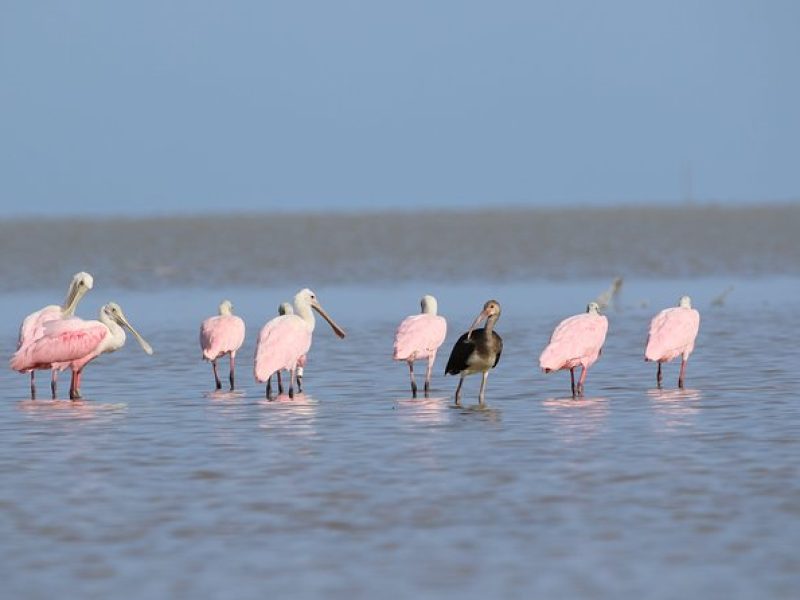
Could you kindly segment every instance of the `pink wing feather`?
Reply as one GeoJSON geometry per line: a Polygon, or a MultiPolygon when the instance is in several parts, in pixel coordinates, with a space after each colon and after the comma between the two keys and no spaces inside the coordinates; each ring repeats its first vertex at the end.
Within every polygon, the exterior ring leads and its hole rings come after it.
{"type": "MultiPolygon", "coordinates": [[[[21,371],[34,368],[48,368],[57,363],[67,363],[88,357],[94,352],[109,332],[107,327],[98,321],[87,321],[77,318],[51,320],[43,326],[43,333],[41,337],[21,349],[12,357],[11,366],[14,370],[21,371]]],[[[59,368],[66,368],[67,364],[58,364],[59,368]]]]}
{"type": "Polygon", "coordinates": [[[429,314],[418,314],[405,318],[398,327],[395,337],[393,359],[398,360],[416,360],[428,358],[431,354],[436,352],[443,342],[446,336],[446,320],[441,316],[429,314]]]}
{"type": "Polygon", "coordinates": [[[297,366],[299,359],[307,353],[311,345],[312,336],[311,332],[301,318],[296,315],[285,315],[274,318],[262,328],[257,342],[254,360],[254,373],[257,381],[264,382],[275,372],[283,369],[288,370],[293,369],[297,366]]]}
{"type": "Polygon", "coordinates": [[[673,307],[661,311],[651,321],[645,352],[645,359],[652,361],[669,361],[682,354],[689,356],[693,350],[696,337],[699,330],[700,316],[698,311],[691,308],[673,307]]]}
{"type": "Polygon", "coordinates": [[[553,371],[580,366],[589,367],[596,361],[604,343],[608,328],[608,321],[606,316],[584,313],[567,318],[558,325],[552,335],[549,343],[540,356],[540,367],[547,371],[553,371]]]}
{"type": "Polygon", "coordinates": [[[239,317],[234,315],[219,315],[207,319],[203,321],[200,332],[200,340],[203,356],[206,360],[214,360],[227,353],[236,352],[242,345],[245,335],[245,322],[239,317]]]}
{"type": "Polygon", "coordinates": [[[20,327],[18,342],[18,349],[24,345],[34,341],[43,334],[43,324],[49,321],[62,318],[62,308],[57,305],[49,305],[27,316],[23,321],[20,327]]]}

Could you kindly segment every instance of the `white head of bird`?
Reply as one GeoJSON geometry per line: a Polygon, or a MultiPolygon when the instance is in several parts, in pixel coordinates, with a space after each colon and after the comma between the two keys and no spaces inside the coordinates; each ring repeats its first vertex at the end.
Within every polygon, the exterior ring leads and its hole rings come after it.
{"type": "Polygon", "coordinates": [[[110,302],[102,307],[101,312],[100,319],[109,329],[111,337],[107,351],[113,351],[120,348],[124,345],[126,337],[123,328],[127,328],[134,336],[146,354],[153,355],[153,349],[130,323],[119,305],[113,302],[110,302]]]}
{"type": "Polygon", "coordinates": [[[225,299],[220,303],[219,308],[219,315],[232,315],[233,304],[229,300],[225,299]]]}
{"type": "Polygon", "coordinates": [[[326,312],[318,301],[315,293],[308,288],[304,288],[294,296],[294,304],[295,314],[304,320],[312,333],[315,326],[315,321],[311,308],[326,320],[333,330],[336,335],[341,338],[345,338],[345,332],[326,312]]]}
{"type": "Polygon", "coordinates": [[[294,315],[294,310],[292,306],[289,302],[284,302],[279,305],[278,309],[278,313],[280,316],[287,315],[294,315]]]}
{"type": "Polygon", "coordinates": [[[686,308],[690,308],[692,307],[691,302],[691,298],[687,295],[685,295],[680,298],[679,303],[679,307],[686,308]]]}
{"type": "Polygon", "coordinates": [[[436,298],[431,295],[424,295],[421,299],[421,312],[424,314],[428,314],[437,315],[438,305],[436,298]]]}
{"type": "Polygon", "coordinates": [[[78,272],[73,276],[63,308],[63,313],[65,317],[73,316],[78,303],[81,299],[93,286],[93,278],[89,273],[83,272],[78,272]]]}
{"type": "Polygon", "coordinates": [[[586,312],[590,314],[597,315],[599,315],[599,310],[600,308],[598,303],[596,302],[590,302],[587,306],[586,312]]]}

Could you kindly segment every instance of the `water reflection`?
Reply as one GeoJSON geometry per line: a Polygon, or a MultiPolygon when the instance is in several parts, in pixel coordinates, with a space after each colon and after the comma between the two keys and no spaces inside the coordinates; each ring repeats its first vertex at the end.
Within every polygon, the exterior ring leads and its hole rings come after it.
{"type": "Polygon", "coordinates": [[[106,403],[83,400],[77,400],[22,400],[17,405],[18,409],[25,413],[38,419],[49,420],[67,420],[74,419],[78,420],[95,419],[99,417],[113,417],[125,413],[128,407],[127,403],[106,403]]]}
{"type": "Polygon", "coordinates": [[[608,400],[604,397],[571,397],[549,398],[542,402],[542,406],[549,415],[553,418],[558,432],[563,440],[570,443],[580,439],[591,438],[599,432],[606,419],[608,412],[608,400]]]}
{"type": "Polygon", "coordinates": [[[670,430],[691,425],[700,409],[698,401],[703,397],[699,389],[659,389],[655,388],[646,391],[655,413],[662,421],[663,428],[670,430]]]}
{"type": "Polygon", "coordinates": [[[276,431],[295,437],[309,437],[317,435],[316,422],[316,417],[319,404],[311,395],[300,393],[291,398],[285,393],[271,399],[262,398],[257,402],[262,409],[258,427],[265,430],[276,431]]]}
{"type": "Polygon", "coordinates": [[[445,423],[449,417],[448,408],[449,397],[443,396],[439,397],[415,398],[408,397],[395,400],[395,407],[400,418],[404,421],[414,424],[436,425],[445,423]]]}

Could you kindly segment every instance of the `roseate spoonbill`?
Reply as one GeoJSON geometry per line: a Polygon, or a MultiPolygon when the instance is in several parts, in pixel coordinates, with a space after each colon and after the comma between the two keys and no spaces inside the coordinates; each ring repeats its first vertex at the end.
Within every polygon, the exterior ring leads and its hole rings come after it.
{"type": "Polygon", "coordinates": [[[590,302],[585,313],[572,316],[562,321],[555,329],[548,344],[540,355],[540,367],[547,373],[564,369],[569,369],[573,396],[583,395],[588,368],[600,357],[608,328],[608,318],[599,313],[599,305],[595,302],[590,302]],[[581,366],[582,370],[577,387],[575,383],[574,370],[577,366],[581,366]]]}
{"type": "Polygon", "coordinates": [[[502,338],[494,331],[494,327],[501,313],[500,304],[495,300],[489,300],[484,305],[483,309],[476,318],[467,332],[458,339],[452,350],[444,374],[461,375],[455,394],[455,404],[460,405],[461,390],[465,376],[481,371],[482,377],[479,394],[479,403],[484,405],[485,389],[489,371],[498,364],[503,348],[502,338]],[[478,329],[474,328],[484,319],[486,319],[485,327],[478,329]]]}
{"type": "Polygon", "coordinates": [[[446,321],[443,317],[437,315],[437,301],[432,295],[424,295],[421,300],[421,314],[409,316],[402,321],[396,332],[394,343],[393,359],[407,361],[410,373],[412,396],[416,398],[417,390],[413,367],[414,361],[427,359],[427,367],[424,385],[425,395],[429,393],[432,370],[438,349],[445,339],[447,326],[446,321]]]}
{"type": "Polygon", "coordinates": [[[235,357],[244,340],[245,334],[245,324],[243,320],[232,312],[233,304],[228,300],[224,300],[219,306],[219,314],[203,321],[200,331],[200,343],[203,358],[211,363],[215,381],[216,389],[220,390],[222,386],[217,371],[217,360],[227,354],[230,362],[229,375],[230,390],[233,391],[235,386],[235,357]]]}
{"type": "Polygon", "coordinates": [[[294,382],[299,360],[306,355],[311,345],[315,321],[312,309],[318,312],[329,324],[337,336],[344,339],[345,333],[322,308],[313,291],[306,288],[296,294],[294,300],[294,314],[279,316],[266,323],[259,333],[254,359],[254,374],[257,381],[262,383],[266,382],[266,397],[269,398],[271,393],[270,376],[281,369],[290,371],[289,396],[294,398],[294,382]]]}
{"type": "MultiPolygon", "coordinates": [[[[298,389],[298,392],[302,393],[302,389],[303,369],[306,363],[306,357],[305,355],[299,358],[296,373],[296,377],[298,389]]],[[[278,308],[278,316],[293,315],[294,311],[292,305],[288,302],[282,302],[278,308]]],[[[276,373],[277,384],[279,393],[283,394],[284,391],[280,369],[276,373]]]]}
{"type": "MultiPolygon", "coordinates": [[[[37,311],[28,315],[23,321],[20,327],[17,349],[17,353],[21,352],[24,346],[31,344],[43,334],[43,326],[46,322],[57,319],[72,317],[80,300],[93,286],[93,277],[87,272],[78,272],[73,277],[70,283],[65,301],[63,306],[53,305],[48,305],[37,311]]],[[[53,399],[56,399],[57,377],[58,370],[51,369],[51,390],[53,399]]],[[[31,398],[35,399],[36,395],[35,380],[35,369],[29,369],[31,384],[31,398]]],[[[44,365],[40,369],[46,369],[51,367],[44,365]]]]}
{"type": "Polygon", "coordinates": [[[677,356],[681,355],[681,364],[678,382],[680,388],[684,387],[685,368],[689,357],[694,349],[696,337],[699,331],[700,317],[699,312],[691,307],[691,300],[689,296],[682,296],[678,306],[662,310],[651,321],[645,352],[645,361],[654,361],[658,362],[657,375],[657,385],[661,388],[662,378],[662,371],[661,364],[672,360],[677,356]]]}
{"type": "Polygon", "coordinates": [[[80,385],[82,372],[87,364],[102,354],[114,352],[124,345],[126,337],[123,327],[129,329],[147,354],[153,354],[152,348],[131,325],[118,304],[111,302],[100,308],[99,321],[87,321],[75,317],[50,321],[44,325],[42,336],[26,348],[25,352],[16,355],[12,367],[18,370],[33,368],[40,368],[40,365],[50,365],[60,370],[70,367],[72,371],[70,398],[74,400],[81,398],[80,385]]]}

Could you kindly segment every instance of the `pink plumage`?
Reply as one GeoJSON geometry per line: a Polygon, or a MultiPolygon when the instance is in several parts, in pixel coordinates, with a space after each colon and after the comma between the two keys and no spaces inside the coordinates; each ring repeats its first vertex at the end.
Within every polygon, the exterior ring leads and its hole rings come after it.
{"type": "Polygon", "coordinates": [[[13,369],[20,371],[52,367],[62,371],[76,361],[80,362],[80,368],[96,356],[96,352],[101,342],[108,334],[108,328],[98,321],[87,321],[77,318],[51,320],[43,325],[40,337],[22,348],[12,357],[11,365],[13,369]]]}
{"type": "Polygon", "coordinates": [[[235,315],[218,315],[204,320],[201,326],[200,335],[200,343],[202,350],[203,358],[210,361],[239,350],[243,343],[245,336],[245,325],[243,320],[235,315]]]}
{"type": "Polygon", "coordinates": [[[409,370],[412,391],[412,395],[416,398],[417,388],[413,368],[414,360],[427,360],[427,366],[424,387],[426,393],[429,392],[433,366],[438,349],[445,339],[447,328],[446,320],[442,317],[437,315],[438,303],[435,297],[428,295],[424,295],[420,302],[422,314],[409,316],[402,321],[395,333],[393,359],[407,362],[409,370]]]}
{"type": "Polygon", "coordinates": [[[541,368],[547,373],[564,369],[570,369],[573,386],[573,394],[576,393],[573,369],[580,366],[583,370],[577,388],[578,394],[582,393],[588,368],[596,362],[602,350],[608,329],[608,318],[599,314],[597,304],[593,302],[587,308],[587,312],[570,317],[562,321],[555,329],[548,344],[540,355],[539,363],[541,368]]]}
{"type": "Polygon", "coordinates": [[[687,296],[682,296],[679,302],[679,306],[662,310],[652,319],[645,351],[645,360],[658,362],[657,383],[660,388],[662,381],[662,374],[661,363],[668,362],[681,355],[681,364],[678,381],[678,386],[683,388],[684,384],[687,361],[694,349],[696,337],[699,331],[700,317],[699,312],[691,307],[691,298],[687,296]]]}
{"type": "Polygon", "coordinates": [[[17,349],[19,349],[23,346],[31,343],[42,335],[44,330],[44,324],[52,320],[61,319],[63,315],[63,310],[61,306],[55,305],[49,305],[40,310],[30,314],[23,321],[20,327],[17,349]]]}
{"type": "Polygon", "coordinates": [[[446,320],[441,316],[429,314],[416,314],[408,317],[402,321],[397,330],[394,341],[394,351],[393,356],[394,360],[424,360],[435,354],[438,349],[442,344],[446,336],[446,320]]]}
{"type": "Polygon", "coordinates": [[[298,361],[305,356],[310,348],[312,340],[312,332],[303,319],[296,315],[285,315],[276,317],[267,323],[260,331],[256,347],[254,363],[254,372],[256,380],[262,383],[267,381],[272,374],[280,370],[286,370],[293,371],[298,365],[298,361]]]}
{"type": "Polygon", "coordinates": [[[695,309],[686,307],[673,307],[661,311],[651,321],[645,352],[645,360],[649,361],[668,362],[679,356],[687,359],[694,349],[696,338],[699,330],[700,318],[699,312],[695,309]]]}

